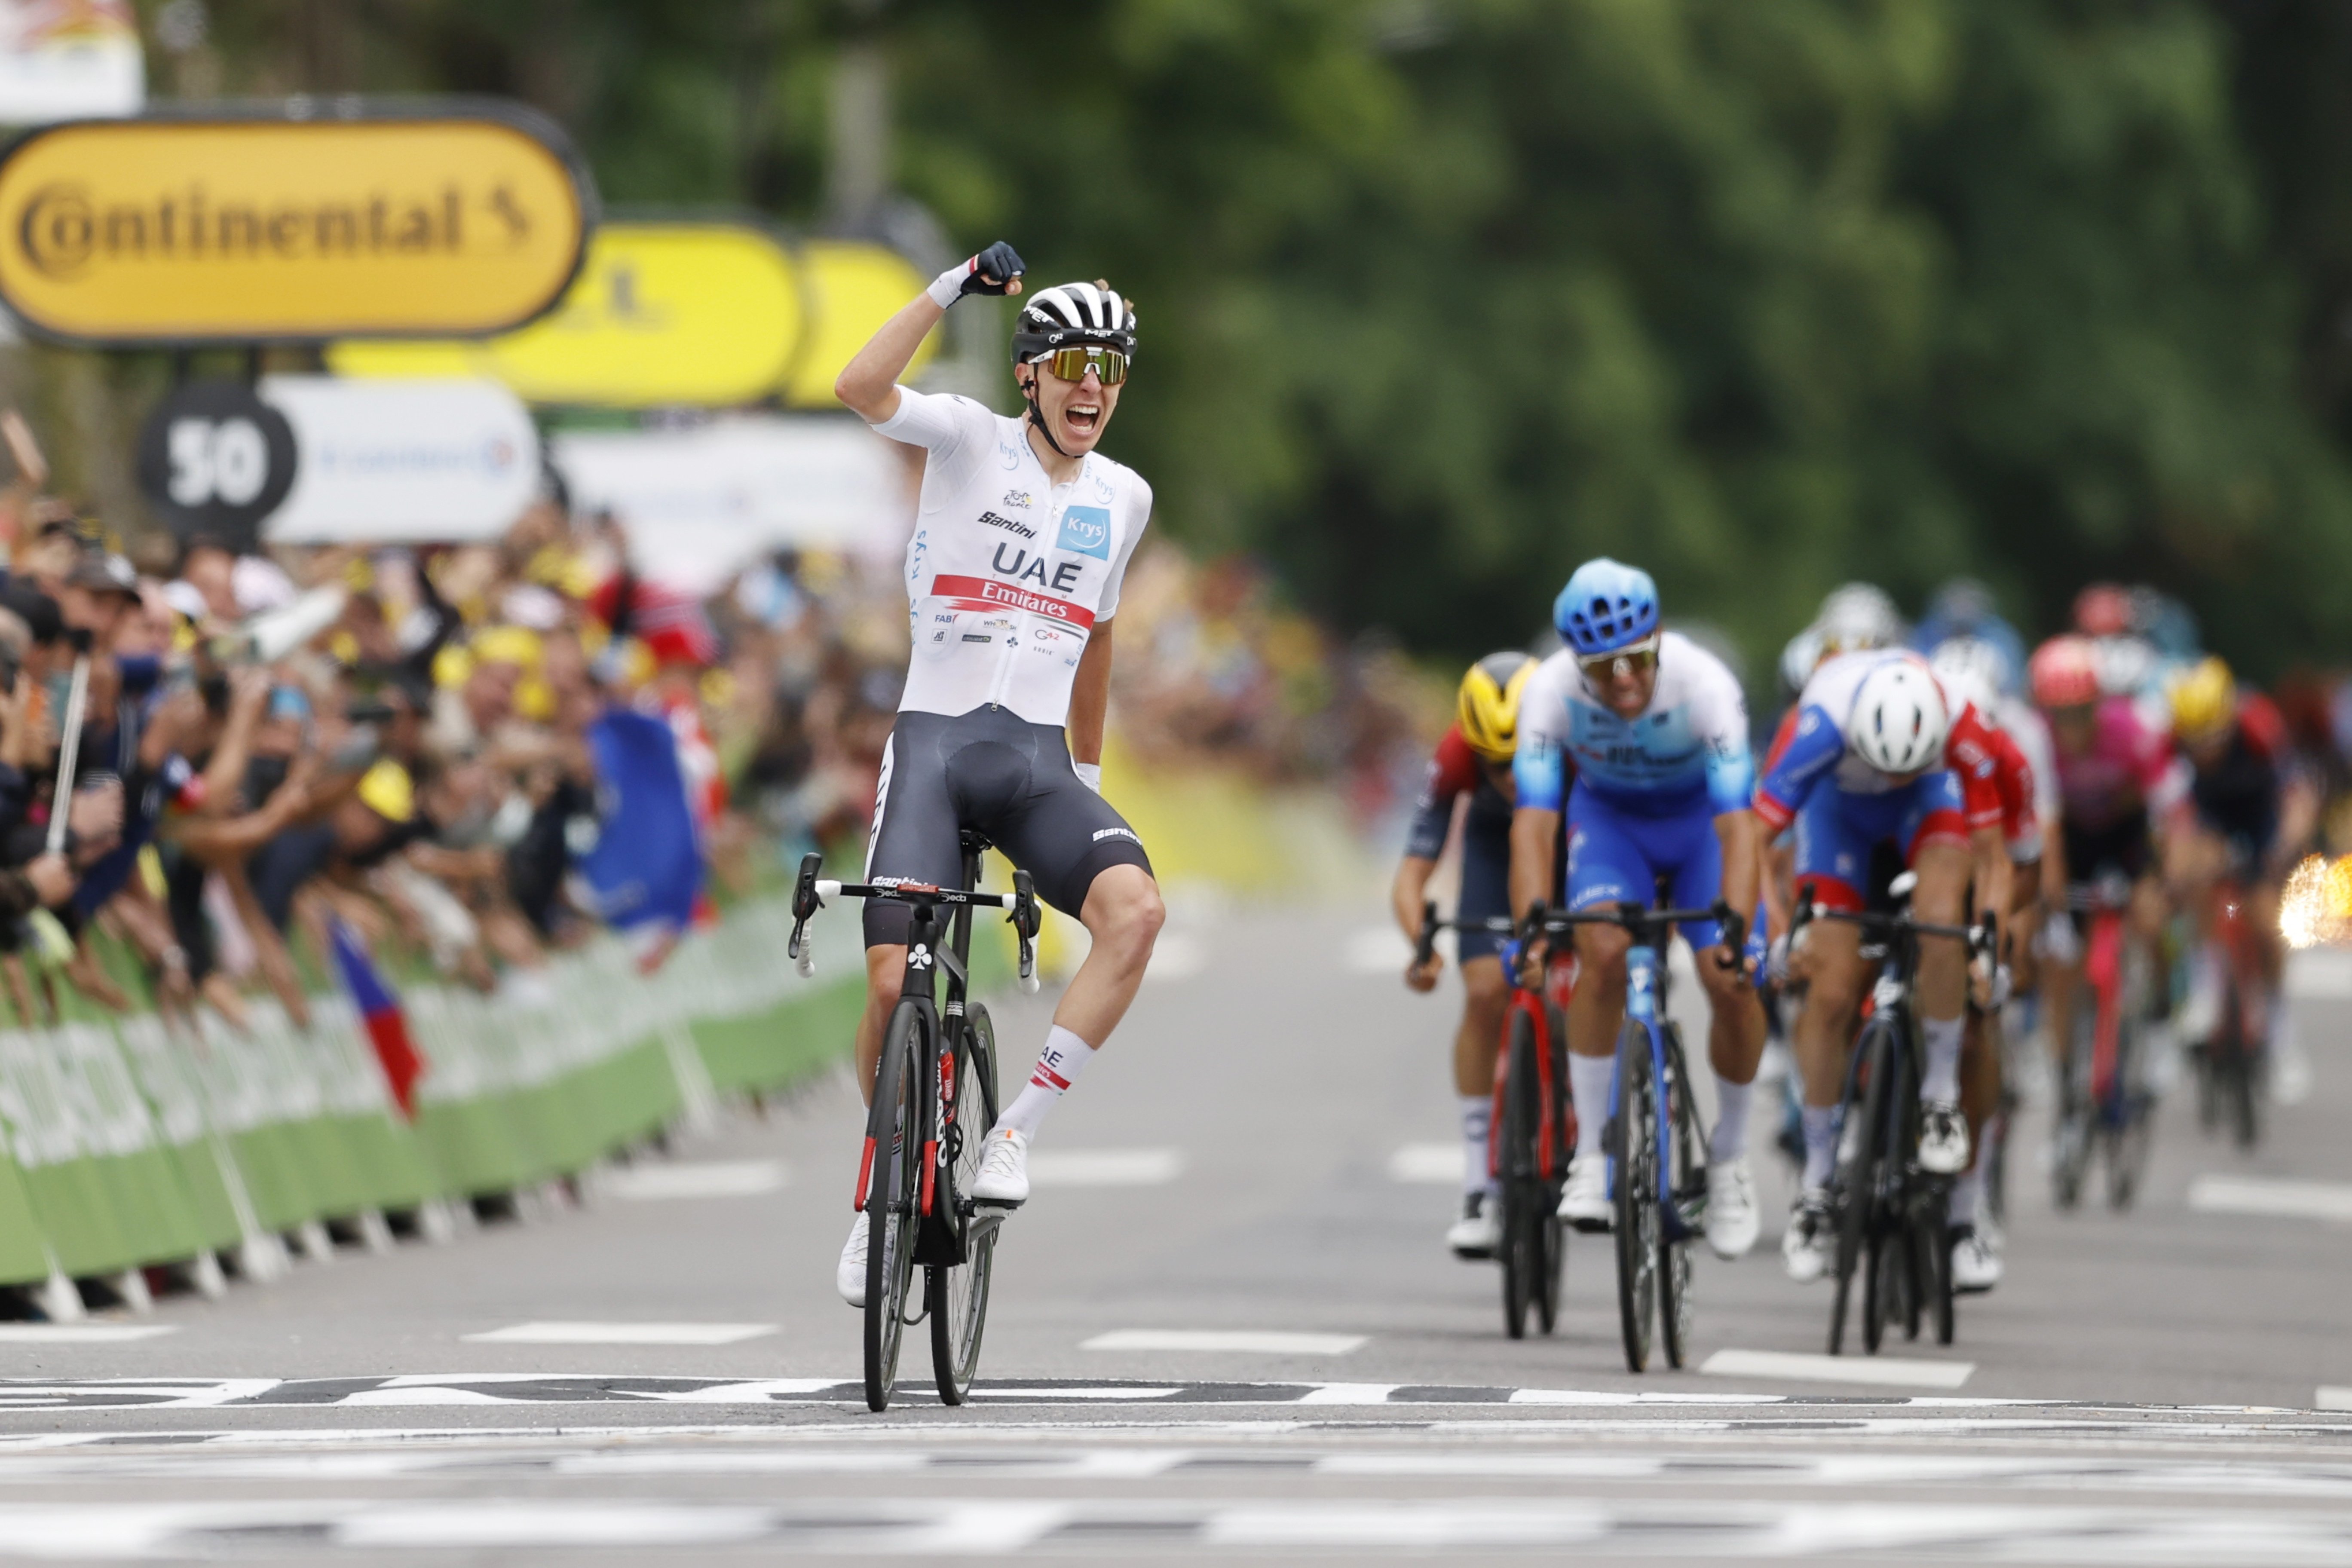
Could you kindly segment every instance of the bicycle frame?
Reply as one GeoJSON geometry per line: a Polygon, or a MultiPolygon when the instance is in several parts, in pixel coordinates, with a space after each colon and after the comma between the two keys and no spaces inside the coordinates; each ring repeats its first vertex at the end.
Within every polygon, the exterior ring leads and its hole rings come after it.
{"type": "MultiPolygon", "coordinates": [[[[1523,1014],[1529,1019],[1537,1047],[1538,1076],[1542,1105],[1537,1144],[1537,1173],[1547,1181],[1559,1179],[1575,1137],[1575,1117],[1555,1070],[1555,1046],[1564,1049],[1565,1039],[1554,1040],[1552,1010],[1564,1006],[1572,985],[1573,960],[1563,953],[1548,964],[1542,987],[1526,987],[1515,969],[1505,966],[1508,991],[1495,1067],[1486,1157],[1488,1180],[1495,1183],[1502,1178],[1504,1108],[1510,1034],[1514,1019],[1523,1014]]],[[[1433,954],[1435,936],[1444,929],[1483,931],[1495,934],[1514,934],[1518,928],[1506,916],[1471,922],[1439,918],[1434,900],[1424,903],[1422,936],[1416,946],[1416,959],[1425,963],[1433,954]]]]}

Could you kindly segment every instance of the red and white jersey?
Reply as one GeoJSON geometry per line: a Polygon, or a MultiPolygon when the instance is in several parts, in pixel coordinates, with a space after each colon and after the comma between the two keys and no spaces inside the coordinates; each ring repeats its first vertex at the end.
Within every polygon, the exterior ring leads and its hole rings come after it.
{"type": "Polygon", "coordinates": [[[1091,452],[1069,484],[1054,487],[1026,438],[1023,424],[962,396],[922,394],[900,387],[898,412],[875,427],[879,435],[928,449],[919,513],[906,559],[913,656],[899,710],[957,716],[992,702],[1035,724],[1065,725],[1076,668],[1096,624],[1115,616],[1125,569],[1150,516],[1151,490],[1130,468],[1091,452]]]}

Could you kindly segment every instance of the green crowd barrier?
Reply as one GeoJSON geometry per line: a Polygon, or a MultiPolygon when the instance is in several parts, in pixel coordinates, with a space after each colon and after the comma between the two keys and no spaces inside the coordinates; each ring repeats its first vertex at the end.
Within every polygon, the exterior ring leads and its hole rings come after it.
{"type": "Polygon", "coordinates": [[[305,1026],[273,1001],[256,1001],[242,1030],[206,1009],[198,1023],[151,1014],[0,1033],[0,1287],[181,1262],[318,1223],[513,1192],[581,1171],[682,1119],[706,1115],[718,1096],[781,1089],[845,1058],[863,990],[853,918],[820,923],[820,977],[803,981],[783,954],[792,920],[784,899],[740,904],[710,929],[688,936],[657,975],[643,977],[620,942],[605,936],[491,997],[447,985],[410,985],[401,995],[411,1037],[427,1062],[411,1121],[395,1109],[362,1022],[342,994],[311,997],[305,1026]]]}

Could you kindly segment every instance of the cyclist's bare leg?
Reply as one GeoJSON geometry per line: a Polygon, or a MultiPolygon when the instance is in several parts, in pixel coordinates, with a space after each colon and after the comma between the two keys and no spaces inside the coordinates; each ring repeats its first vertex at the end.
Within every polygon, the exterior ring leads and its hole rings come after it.
{"type": "Polygon", "coordinates": [[[1464,1097],[1486,1096],[1492,1091],[1500,1035],[1510,994],[1500,959],[1492,955],[1467,960],[1460,965],[1466,995],[1463,1016],[1455,1036],[1453,1056],[1454,1081],[1457,1094],[1464,1097]]]}
{"type": "Polygon", "coordinates": [[[907,949],[905,944],[881,944],[865,950],[867,977],[866,1004],[856,1031],[856,1078],[863,1099],[870,1105],[876,1070],[881,1051],[883,1033],[898,998],[904,977],[907,949]]]}
{"type": "Polygon", "coordinates": [[[1840,921],[1816,921],[1804,931],[1804,949],[1799,963],[1808,985],[1795,1028],[1794,1047],[1804,1106],[1816,1110],[1834,1109],[1842,1095],[1859,1005],[1869,975],[1860,955],[1860,928],[1840,921]]]}
{"type": "Polygon", "coordinates": [[[1613,1058],[1622,1023],[1627,984],[1626,955],[1632,943],[1631,934],[1620,928],[1607,925],[1583,925],[1573,928],[1579,963],[1578,980],[1568,1006],[1570,1051],[1587,1058],[1613,1058]]]}
{"type": "Polygon", "coordinates": [[[1983,1014],[1971,1011],[1964,1029],[1961,1079],[1963,1112],[1969,1126],[1975,1165],[1982,1162],[1982,1128],[1998,1109],[2001,1088],[2001,1065],[1993,1037],[1992,1020],[1983,1014]]]}
{"type": "Polygon", "coordinates": [[[1165,917],[1165,909],[1155,880],[1139,866],[1118,863],[1095,876],[1079,914],[1092,940],[1091,949],[1056,1006],[1054,1022],[1099,1050],[1134,1001],[1165,917]]]}
{"type": "MultiPolygon", "coordinates": [[[[1911,903],[1918,921],[1957,926],[1961,921],[1971,868],[1970,848],[1964,843],[1938,839],[1920,846],[1914,859],[1918,880],[1911,903]]],[[[1968,953],[1964,943],[1948,938],[1926,937],[1920,940],[1916,990],[1922,1021],[1958,1020],[1963,1012],[1968,953]]]]}
{"type": "Polygon", "coordinates": [[[1697,973],[1710,1006],[1709,1060],[1717,1080],[1738,1085],[1752,1082],[1759,1064],[1766,1036],[1766,1021],[1755,986],[1744,967],[1727,971],[1717,962],[1720,947],[1711,947],[1696,954],[1697,973]]]}

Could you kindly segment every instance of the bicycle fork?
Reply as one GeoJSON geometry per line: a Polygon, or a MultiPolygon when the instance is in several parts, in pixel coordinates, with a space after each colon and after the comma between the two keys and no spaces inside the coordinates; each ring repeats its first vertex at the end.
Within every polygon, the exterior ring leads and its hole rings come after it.
{"type": "MultiPolygon", "coordinates": [[[[1627,993],[1625,1016],[1641,1026],[1650,1049],[1652,1077],[1655,1194],[1665,1239],[1682,1241],[1694,1235],[1673,1189],[1672,1132],[1674,1096],[1678,1089],[1686,1093],[1689,1086],[1677,1084],[1665,1047],[1664,1028],[1656,1015],[1657,981],[1660,958],[1657,949],[1637,942],[1627,951],[1627,993]]],[[[1612,1121],[1622,1115],[1623,1085],[1617,1076],[1612,1076],[1610,1115],[1612,1121]]],[[[1611,1176],[1612,1193],[1621,1175],[1612,1155],[1611,1176]]]]}

